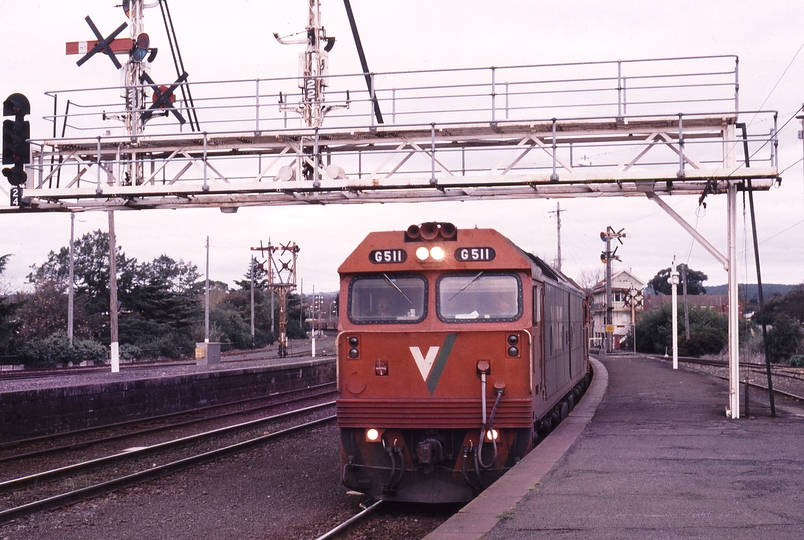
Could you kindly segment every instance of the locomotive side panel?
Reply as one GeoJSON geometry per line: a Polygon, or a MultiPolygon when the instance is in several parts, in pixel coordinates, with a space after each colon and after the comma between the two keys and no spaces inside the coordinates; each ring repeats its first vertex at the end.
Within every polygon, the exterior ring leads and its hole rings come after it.
{"type": "Polygon", "coordinates": [[[569,381],[569,349],[567,345],[568,321],[568,309],[566,292],[546,282],[545,287],[545,390],[548,398],[557,392],[569,381]]]}
{"type": "Polygon", "coordinates": [[[578,291],[545,282],[545,349],[543,361],[545,365],[545,389],[547,405],[552,405],[556,397],[562,396],[587,373],[588,356],[585,343],[585,297],[578,291]]]}
{"type": "Polygon", "coordinates": [[[575,378],[580,374],[585,374],[587,370],[588,358],[588,354],[586,348],[588,343],[587,336],[587,318],[585,297],[575,294],[571,294],[569,298],[570,306],[570,324],[571,332],[570,336],[571,372],[572,377],[575,378]]]}

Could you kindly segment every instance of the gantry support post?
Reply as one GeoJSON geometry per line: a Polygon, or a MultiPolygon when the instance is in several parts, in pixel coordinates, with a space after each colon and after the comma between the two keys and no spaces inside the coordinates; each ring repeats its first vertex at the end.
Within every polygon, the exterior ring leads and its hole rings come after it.
{"type": "Polygon", "coordinates": [[[728,241],[727,256],[723,255],[696,230],[659,197],[653,192],[647,192],[646,196],[657,204],[686,230],[708,251],[721,263],[728,274],[728,310],[729,328],[728,332],[729,356],[729,404],[726,409],[727,416],[734,419],[739,418],[739,318],[738,293],[738,279],[736,266],[737,256],[737,181],[730,181],[727,188],[727,223],[728,241]]]}
{"type": "Polygon", "coordinates": [[[727,190],[728,251],[728,308],[729,370],[729,406],[727,410],[727,416],[737,420],[740,416],[739,373],[739,320],[737,258],[737,182],[729,182],[727,190]]]}

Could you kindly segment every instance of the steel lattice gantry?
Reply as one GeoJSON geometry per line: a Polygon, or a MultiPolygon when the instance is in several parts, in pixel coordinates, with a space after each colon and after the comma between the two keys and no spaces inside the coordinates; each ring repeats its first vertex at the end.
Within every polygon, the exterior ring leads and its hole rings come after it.
{"type": "Polygon", "coordinates": [[[311,204],[335,204],[502,198],[586,197],[723,193],[729,183],[752,179],[754,189],[768,189],[778,174],[773,163],[745,168],[735,155],[743,143],[735,138],[736,116],[698,116],[690,117],[650,117],[528,122],[378,126],[360,129],[298,129],[259,133],[203,133],[162,136],[129,136],[44,140],[36,157],[34,180],[25,189],[27,211],[69,211],[311,204]],[[591,148],[618,158],[605,163],[587,164],[573,163],[572,148],[591,148]],[[143,176],[133,180],[127,172],[132,161],[142,165],[143,176]]]}

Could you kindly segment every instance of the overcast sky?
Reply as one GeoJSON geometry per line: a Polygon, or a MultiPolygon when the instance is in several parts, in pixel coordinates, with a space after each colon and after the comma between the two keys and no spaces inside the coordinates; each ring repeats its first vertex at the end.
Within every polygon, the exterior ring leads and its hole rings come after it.
{"type": "MultiPolygon", "coordinates": [[[[804,98],[803,1],[720,0],[671,2],[572,0],[559,2],[448,0],[351,0],[371,70],[386,71],[577,62],[730,54],[739,56],[741,110],[778,110],[780,127],[797,114],[804,98]]],[[[295,241],[301,248],[297,265],[306,292],[337,290],[337,267],[364,236],[372,230],[400,230],[425,221],[451,221],[459,227],[495,227],[519,245],[551,262],[556,256],[555,200],[477,202],[309,207],[242,208],[236,215],[222,215],[217,209],[115,212],[118,241],[128,256],[146,262],[163,253],[196,264],[203,273],[206,235],[211,243],[211,278],[230,283],[246,273],[251,247],[261,243],[295,241]]],[[[126,20],[117,0],[0,0],[0,99],[16,91],[26,94],[32,103],[32,138],[48,137],[52,126],[37,119],[52,112],[53,103],[44,91],[118,85],[119,77],[109,61],[98,56],[79,68],[75,56],[65,56],[65,42],[94,38],[84,19],[88,14],[105,36],[126,20]]],[[[169,0],[169,5],[190,82],[296,76],[299,47],[279,45],[271,33],[286,35],[305,29],[307,0],[169,0]]],[[[630,234],[618,252],[622,259],[613,269],[628,269],[645,282],[676,259],[709,275],[708,285],[723,284],[727,278],[722,266],[654,203],[640,198],[561,201],[563,270],[573,278],[603,270],[599,233],[609,225],[630,234]]],[[[804,189],[800,121],[793,119],[780,134],[780,170],[784,171],[782,186],[755,195],[764,283],[804,283],[804,189]]],[[[68,245],[70,216],[41,214],[20,216],[4,214],[0,216],[0,254],[12,253],[5,277],[12,290],[22,285],[31,265],[43,263],[49,251],[68,245]]],[[[322,19],[328,34],[338,39],[330,55],[330,73],[337,74],[361,71],[341,0],[322,0],[322,19]]],[[[672,197],[665,200],[725,254],[726,250],[725,196],[714,196],[702,213],[695,197],[672,197]]],[[[162,49],[152,67],[153,79],[174,80],[159,8],[146,10],[146,28],[154,46],[162,49]]],[[[740,281],[756,282],[748,214],[738,219],[740,281]]],[[[96,229],[107,230],[107,214],[96,212],[76,216],[76,237],[96,229]]]]}

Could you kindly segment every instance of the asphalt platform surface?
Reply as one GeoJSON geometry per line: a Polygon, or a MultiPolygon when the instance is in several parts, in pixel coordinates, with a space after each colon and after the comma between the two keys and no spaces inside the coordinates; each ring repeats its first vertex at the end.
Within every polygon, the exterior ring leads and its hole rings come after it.
{"type": "Polygon", "coordinates": [[[725,416],[729,388],[725,381],[699,372],[684,369],[674,370],[667,362],[638,356],[608,356],[594,362],[595,380],[580,404],[562,424],[517,466],[429,536],[426,540],[498,540],[546,538],[620,539],[699,538],[712,539],[779,539],[804,538],[804,417],[800,408],[778,406],[776,419],[756,398],[751,403],[751,416],[733,420],[725,416]]]}

